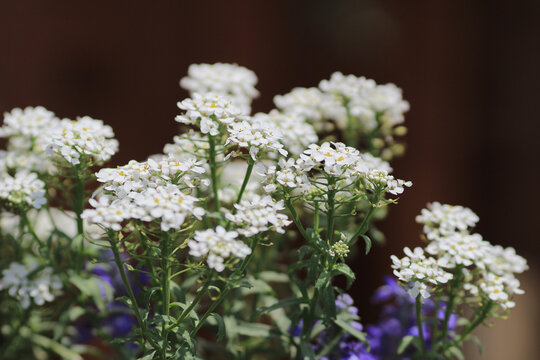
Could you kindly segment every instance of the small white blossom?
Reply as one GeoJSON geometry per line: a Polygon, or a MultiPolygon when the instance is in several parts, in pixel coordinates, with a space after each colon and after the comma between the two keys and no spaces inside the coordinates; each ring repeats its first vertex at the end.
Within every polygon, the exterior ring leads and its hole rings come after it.
{"type": "Polygon", "coordinates": [[[242,200],[239,204],[235,204],[236,213],[227,213],[226,218],[238,226],[237,231],[246,237],[250,237],[257,234],[271,229],[276,232],[281,233],[285,232],[284,228],[288,226],[291,222],[286,215],[280,212],[285,208],[282,200],[275,202],[270,195],[262,196],[254,194],[250,200],[242,200]]]}
{"type": "Polygon", "coordinates": [[[210,93],[202,95],[195,93],[192,97],[177,103],[177,105],[180,109],[185,111],[185,114],[176,116],[175,120],[181,123],[198,126],[200,130],[203,134],[209,134],[213,136],[220,134],[220,126],[232,124],[241,113],[232,103],[230,98],[220,95],[210,93]]]}
{"type": "Polygon", "coordinates": [[[474,227],[479,220],[478,216],[470,209],[465,207],[445,204],[441,204],[438,202],[433,202],[424,209],[422,209],[421,214],[416,217],[416,222],[424,224],[424,231],[430,240],[440,235],[450,235],[457,231],[465,231],[470,227],[474,227]]]}
{"type": "Polygon", "coordinates": [[[227,231],[222,226],[218,226],[215,230],[209,229],[202,231],[196,231],[193,239],[189,240],[188,245],[190,249],[189,254],[196,257],[201,257],[208,255],[207,260],[208,266],[219,272],[224,271],[224,260],[230,256],[234,256],[240,258],[244,258],[251,253],[251,248],[241,241],[236,239],[239,234],[235,231],[227,231]]]}
{"type": "Polygon", "coordinates": [[[14,177],[6,174],[0,177],[0,199],[3,199],[17,205],[31,206],[35,208],[39,208],[46,203],[45,192],[45,185],[43,181],[39,180],[36,173],[30,173],[26,171],[18,171],[14,177]]]}
{"type": "Polygon", "coordinates": [[[76,121],[66,119],[62,120],[60,125],[51,133],[51,142],[46,151],[50,156],[55,155],[65,159],[65,160],[74,165],[79,165],[81,156],[89,156],[97,163],[102,163],[110,159],[118,150],[118,141],[114,138],[114,134],[112,128],[101,121],[86,116],[80,118],[76,121]]]}
{"type": "Polygon", "coordinates": [[[20,301],[23,308],[28,308],[32,302],[39,306],[43,305],[46,302],[51,302],[59,293],[62,288],[62,283],[59,277],[53,273],[52,268],[45,268],[37,271],[39,264],[29,265],[13,262],[7,269],[2,270],[2,277],[0,280],[0,290],[7,289],[10,296],[14,297],[20,301]]]}
{"type": "Polygon", "coordinates": [[[240,147],[248,149],[253,160],[257,160],[257,155],[261,152],[279,153],[284,156],[287,156],[287,151],[283,149],[283,144],[279,141],[282,139],[282,135],[279,129],[261,121],[254,121],[250,123],[246,121],[231,123],[228,128],[228,138],[226,144],[231,143],[237,144],[240,147]]]}
{"type": "Polygon", "coordinates": [[[180,86],[189,91],[192,97],[196,93],[202,94],[207,93],[212,93],[229,96],[237,107],[241,110],[243,114],[249,114],[252,100],[259,96],[259,92],[254,88],[258,80],[254,72],[237,64],[217,63],[213,64],[193,64],[188,67],[188,75],[180,80],[180,86]]]}

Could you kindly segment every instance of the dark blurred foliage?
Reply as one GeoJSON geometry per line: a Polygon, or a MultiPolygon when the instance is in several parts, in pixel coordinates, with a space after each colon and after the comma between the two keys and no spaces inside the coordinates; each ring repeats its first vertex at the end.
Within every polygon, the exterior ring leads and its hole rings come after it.
{"type": "Polygon", "coordinates": [[[419,245],[419,228],[413,218],[429,200],[469,206],[482,218],[477,230],[491,242],[514,247],[531,262],[531,279],[538,276],[539,235],[536,226],[540,218],[538,148],[540,85],[540,1],[377,1],[363,0],[331,1],[94,1],[90,2],[19,0],[0,2],[0,111],[7,111],[16,106],[43,105],[63,118],[89,114],[113,126],[122,150],[113,160],[113,165],[122,164],[133,158],[141,160],[150,154],[159,152],[178,130],[173,118],[178,112],[175,103],[188,95],[177,84],[191,63],[236,62],[258,73],[261,96],[254,104],[254,111],[269,111],[272,107],[272,98],[297,86],[313,86],[336,70],[372,78],[379,83],[393,82],[404,89],[404,96],[412,105],[406,117],[408,149],[406,155],[393,163],[399,177],[413,180],[414,185],[391,211],[383,227],[388,239],[388,246],[375,248],[368,257],[360,257],[354,265],[359,277],[352,290],[364,319],[373,320],[378,316],[369,310],[369,296],[389,271],[389,253],[401,253],[401,247],[419,245]]]}

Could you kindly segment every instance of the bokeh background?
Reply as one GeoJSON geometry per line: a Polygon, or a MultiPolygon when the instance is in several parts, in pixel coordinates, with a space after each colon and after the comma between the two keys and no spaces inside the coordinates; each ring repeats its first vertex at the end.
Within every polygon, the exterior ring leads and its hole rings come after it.
{"type": "MultiPolygon", "coordinates": [[[[113,126],[122,150],[113,160],[113,166],[133,159],[141,160],[159,151],[177,133],[176,102],[188,95],[177,84],[191,63],[235,62],[257,72],[261,97],[254,102],[254,111],[270,111],[273,95],[285,93],[296,86],[314,86],[335,71],[370,77],[379,83],[394,82],[404,90],[404,96],[412,105],[406,117],[408,152],[392,164],[401,178],[413,180],[414,185],[392,209],[382,228],[388,237],[387,247],[376,247],[368,257],[361,257],[353,266],[359,277],[352,289],[365,324],[376,319],[378,309],[370,307],[369,296],[389,271],[389,254],[401,252],[402,247],[420,245],[414,217],[427,202],[435,200],[472,207],[482,218],[477,230],[490,242],[514,247],[529,260],[532,269],[521,278],[527,294],[518,298],[511,319],[496,321],[496,326],[478,331],[485,344],[484,359],[537,359],[539,351],[539,245],[540,203],[539,188],[540,74],[540,1],[497,1],[479,0],[427,1],[323,0],[299,1],[74,1],[4,0],[0,2],[0,112],[29,105],[42,105],[63,117],[90,115],[113,126]]],[[[477,359],[477,351],[471,346],[466,359],[477,359]]]]}

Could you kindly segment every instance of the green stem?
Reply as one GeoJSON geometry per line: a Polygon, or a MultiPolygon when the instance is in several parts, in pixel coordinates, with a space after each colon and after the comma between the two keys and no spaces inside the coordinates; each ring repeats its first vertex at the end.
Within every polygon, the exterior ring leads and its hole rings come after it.
{"type": "Polygon", "coordinates": [[[209,145],[209,164],[211,176],[212,186],[216,209],[214,210],[219,211],[221,207],[218,194],[218,186],[216,158],[216,153],[214,137],[208,133],[209,145]]]}
{"type": "Polygon", "coordinates": [[[419,294],[416,298],[416,318],[419,337],[421,344],[421,358],[424,358],[427,351],[425,340],[423,332],[422,319],[422,304],[421,295],[419,294]]]}
{"type": "Polygon", "coordinates": [[[168,340],[169,315],[170,305],[170,281],[171,269],[169,260],[170,254],[170,237],[168,232],[162,232],[161,241],[161,267],[162,272],[161,276],[162,298],[162,315],[164,315],[162,326],[162,338],[163,344],[161,350],[161,358],[165,360],[167,356],[168,340]]]}
{"type": "Polygon", "coordinates": [[[147,330],[148,330],[140,312],[135,295],[134,294],[130,283],[127,277],[124,267],[123,263],[120,256],[118,246],[115,239],[111,237],[109,240],[114,257],[114,260],[118,268],[125,288],[131,301],[131,307],[135,314],[138,324],[141,329],[141,332],[143,339],[149,342],[155,350],[160,349],[159,345],[150,337],[146,336],[147,330]]]}
{"type": "MultiPolygon", "coordinates": [[[[255,162],[250,156],[247,161],[248,165],[245,176],[238,195],[236,202],[236,204],[239,204],[242,198],[244,192],[249,181],[255,162]]],[[[237,208],[233,208],[232,212],[234,213],[232,214],[236,213],[237,208]]]]}
{"type": "MultiPolygon", "coordinates": [[[[225,298],[231,289],[231,288],[227,286],[221,292],[217,299],[212,303],[203,316],[199,321],[193,330],[191,331],[190,335],[192,339],[204,324],[207,319],[213,312],[221,303],[225,298]]],[[[256,247],[259,241],[259,236],[255,236],[252,241],[251,249],[251,253],[245,258],[239,267],[235,270],[231,276],[232,278],[238,275],[243,275],[245,270],[252,258],[256,247]]]]}
{"type": "Polygon", "coordinates": [[[212,271],[194,299],[188,307],[184,310],[182,312],[176,321],[169,328],[171,329],[181,324],[193,309],[200,301],[207,292],[212,280],[214,273],[213,271],[212,271]]]}
{"type": "Polygon", "coordinates": [[[482,308],[480,314],[476,320],[468,326],[466,330],[455,340],[455,344],[458,345],[467,338],[468,335],[473,331],[480,325],[482,324],[485,319],[486,319],[494,304],[493,301],[489,300],[482,308]]]}
{"type": "Polygon", "coordinates": [[[293,221],[297,227],[303,237],[306,241],[309,241],[309,238],[305,229],[302,224],[296,211],[290,199],[291,198],[286,198],[285,202],[286,206],[291,213],[292,217],[293,217],[293,221]]]}
{"type": "Polygon", "coordinates": [[[84,227],[83,223],[82,214],[84,207],[84,184],[80,176],[78,168],[75,177],[75,184],[74,188],[75,192],[74,197],[74,210],[76,217],[77,229],[77,233],[81,238],[81,246],[77,257],[79,264],[77,271],[80,273],[84,265],[84,227]]]}
{"type": "Polygon", "coordinates": [[[33,227],[33,226],[28,218],[27,213],[23,211],[21,214],[21,216],[28,229],[28,230],[32,236],[41,247],[43,246],[43,242],[40,240],[35,231],[33,227]]]}
{"type": "Polygon", "coordinates": [[[370,206],[360,226],[358,231],[353,235],[349,241],[349,243],[355,240],[357,237],[366,233],[369,222],[374,210],[374,207],[372,203],[370,203],[370,206]]]}
{"type": "Polygon", "coordinates": [[[336,190],[334,189],[335,179],[329,177],[328,184],[328,200],[327,223],[327,235],[326,233],[327,240],[328,247],[332,246],[334,229],[334,224],[335,202],[335,194],[336,190]]]}
{"type": "Polygon", "coordinates": [[[444,344],[447,341],[448,327],[449,320],[454,308],[455,304],[457,293],[459,289],[459,283],[461,282],[462,274],[461,267],[458,265],[456,268],[456,273],[451,285],[450,286],[451,291],[445,312],[444,320],[443,321],[441,339],[444,344]]]}

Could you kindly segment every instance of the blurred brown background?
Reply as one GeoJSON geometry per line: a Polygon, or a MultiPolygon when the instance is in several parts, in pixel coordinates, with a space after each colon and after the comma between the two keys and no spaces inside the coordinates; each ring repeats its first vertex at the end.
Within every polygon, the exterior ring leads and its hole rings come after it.
{"type": "Polygon", "coordinates": [[[96,1],[88,2],[24,0],[0,1],[0,112],[29,105],[42,105],[64,117],[89,115],[113,125],[122,150],[113,160],[115,165],[156,153],[176,134],[176,102],[188,95],[177,85],[190,63],[236,62],[257,72],[262,96],[254,103],[254,111],[270,111],[273,95],[285,93],[295,86],[315,86],[335,70],[374,78],[378,83],[393,82],[402,87],[412,109],[405,118],[409,129],[407,155],[393,163],[399,177],[413,180],[414,185],[393,209],[384,226],[389,246],[376,249],[353,265],[359,277],[352,289],[366,323],[375,319],[377,314],[369,308],[369,295],[380,283],[383,274],[389,274],[389,253],[400,253],[403,245],[417,246],[419,229],[413,218],[429,200],[471,206],[482,218],[477,230],[491,242],[514,247],[530,261],[531,270],[521,278],[527,294],[519,298],[511,319],[499,321],[495,328],[481,331],[486,343],[485,359],[536,359],[540,349],[538,297],[539,250],[537,225],[540,221],[538,147],[540,88],[540,1],[371,1],[367,0],[331,1],[96,1]]]}

